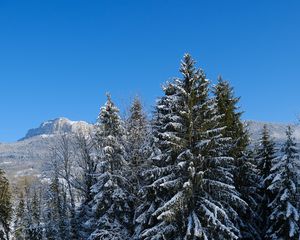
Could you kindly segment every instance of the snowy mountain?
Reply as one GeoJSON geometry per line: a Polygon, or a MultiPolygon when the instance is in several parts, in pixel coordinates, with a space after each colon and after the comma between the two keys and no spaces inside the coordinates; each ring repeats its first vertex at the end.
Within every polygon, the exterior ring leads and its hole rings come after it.
{"type": "Polygon", "coordinates": [[[47,121],[43,123],[37,128],[29,130],[25,137],[14,143],[0,143],[0,168],[3,168],[7,173],[10,179],[11,180],[28,175],[40,175],[46,163],[50,156],[50,149],[57,140],[60,134],[70,134],[78,132],[78,131],[87,132],[93,128],[93,125],[83,121],[72,121],[66,118],[58,118],[56,119],[47,121]]]}
{"type": "MultiPolygon", "coordinates": [[[[47,121],[43,123],[37,128],[29,130],[25,137],[14,143],[4,143],[0,144],[0,168],[3,168],[8,174],[10,179],[14,179],[20,176],[29,175],[39,175],[50,155],[49,149],[55,142],[60,134],[70,134],[75,133],[80,130],[83,131],[87,131],[92,129],[93,125],[83,121],[72,121],[66,118],[58,118],[56,119],[47,121]]],[[[264,124],[267,124],[271,135],[278,144],[282,143],[285,139],[285,131],[287,127],[287,124],[272,123],[268,123],[253,121],[246,121],[252,140],[256,142],[260,135],[261,130],[264,124]]],[[[294,134],[298,143],[300,143],[300,126],[296,125],[293,125],[295,131],[294,134]]]]}
{"type": "Polygon", "coordinates": [[[79,131],[79,130],[86,131],[92,128],[92,125],[87,123],[88,122],[80,121],[72,121],[66,118],[58,118],[56,119],[47,121],[42,123],[38,128],[30,129],[27,133],[25,137],[20,140],[23,140],[28,139],[36,136],[47,135],[52,135],[66,133],[75,133],[79,131]]]}

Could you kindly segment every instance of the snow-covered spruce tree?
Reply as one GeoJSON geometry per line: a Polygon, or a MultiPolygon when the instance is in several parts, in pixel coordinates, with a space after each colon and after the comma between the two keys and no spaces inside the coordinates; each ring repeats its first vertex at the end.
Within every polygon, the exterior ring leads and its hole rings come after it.
{"type": "Polygon", "coordinates": [[[215,101],[209,98],[209,83],[203,71],[195,69],[195,64],[190,55],[185,54],[180,70],[183,75],[183,79],[175,79],[172,83],[168,83],[164,89],[165,96],[159,100],[156,109],[154,128],[155,144],[157,148],[156,155],[152,157],[153,167],[144,174],[149,174],[153,181],[142,189],[145,195],[144,202],[139,209],[140,216],[135,220],[139,223],[137,239],[153,240],[158,239],[237,239],[240,231],[235,227],[232,220],[237,216],[235,209],[238,205],[246,204],[239,196],[233,185],[233,177],[231,173],[233,159],[227,155],[230,147],[226,144],[227,139],[222,137],[223,126],[220,125],[220,117],[216,113],[215,101]]]}
{"type": "Polygon", "coordinates": [[[14,232],[13,234],[15,239],[17,240],[21,240],[25,239],[24,232],[24,228],[25,228],[24,224],[25,208],[24,194],[21,190],[18,196],[17,205],[15,210],[14,223],[14,232]]]}
{"type": "Polygon", "coordinates": [[[48,187],[45,192],[45,203],[43,215],[44,225],[44,230],[45,228],[44,235],[46,239],[54,240],[55,238],[60,239],[59,228],[59,223],[56,221],[60,220],[60,217],[61,199],[59,188],[59,182],[58,177],[52,179],[48,187]]]}
{"type": "Polygon", "coordinates": [[[25,239],[38,240],[42,239],[42,235],[41,216],[41,200],[40,196],[35,188],[36,187],[28,186],[25,189],[25,212],[24,216],[22,220],[24,221],[24,231],[25,239]]]}
{"type": "Polygon", "coordinates": [[[264,124],[259,145],[257,149],[257,155],[258,167],[260,171],[260,174],[264,180],[266,178],[270,175],[270,170],[272,167],[273,162],[276,157],[276,153],[275,144],[273,140],[271,139],[269,131],[266,124],[265,126],[264,124]]]}
{"type": "Polygon", "coordinates": [[[258,170],[256,164],[254,153],[250,150],[248,150],[243,153],[243,155],[235,161],[235,169],[234,174],[235,184],[236,188],[241,195],[241,197],[248,205],[246,209],[237,209],[238,214],[240,218],[236,218],[236,224],[239,228],[241,234],[239,239],[254,239],[256,240],[261,239],[261,219],[259,215],[259,205],[261,202],[261,198],[259,192],[259,183],[260,179],[258,170]]]}
{"type": "Polygon", "coordinates": [[[157,187],[155,181],[164,175],[172,174],[174,163],[174,159],[173,155],[178,155],[177,149],[179,145],[179,139],[177,145],[174,140],[177,139],[175,128],[176,128],[176,124],[166,124],[171,122],[173,116],[171,114],[176,106],[170,100],[174,97],[175,89],[172,83],[167,83],[163,89],[166,95],[158,100],[156,106],[153,120],[151,123],[152,127],[151,146],[152,152],[147,162],[150,169],[146,169],[141,175],[144,185],[139,192],[141,202],[139,202],[139,206],[136,208],[135,221],[135,230],[133,238],[137,240],[142,239],[142,232],[146,229],[157,223],[157,219],[152,215],[156,209],[160,207],[169,197],[168,193],[160,192],[161,189],[157,187]]]}
{"type": "Polygon", "coordinates": [[[223,131],[223,135],[231,138],[232,145],[230,149],[229,153],[233,158],[237,159],[243,155],[247,148],[249,144],[249,137],[246,129],[241,119],[243,112],[239,111],[239,107],[238,105],[240,98],[234,96],[234,92],[233,87],[231,87],[228,81],[223,80],[221,76],[218,77],[218,82],[213,88],[213,92],[215,96],[216,100],[217,108],[218,112],[221,116],[220,122],[226,127],[223,131]]]}
{"type": "Polygon", "coordinates": [[[234,92],[233,87],[231,87],[228,81],[223,80],[221,76],[219,76],[217,84],[213,87],[213,91],[216,101],[218,115],[220,115],[220,121],[223,126],[227,126],[222,131],[223,136],[228,138],[231,145],[229,151],[229,156],[234,159],[234,167],[233,171],[234,177],[234,185],[240,194],[242,199],[246,201],[248,205],[247,208],[237,209],[238,214],[240,217],[236,219],[236,224],[240,230],[241,234],[240,239],[259,239],[260,237],[259,229],[257,224],[258,220],[257,207],[259,199],[259,196],[257,192],[258,186],[257,168],[253,159],[253,155],[249,149],[249,135],[241,119],[242,112],[240,111],[238,105],[240,98],[234,96],[234,92]]]}
{"type": "Polygon", "coordinates": [[[93,198],[92,187],[96,182],[95,176],[97,168],[96,162],[93,156],[94,147],[94,143],[93,138],[91,133],[87,134],[83,133],[84,132],[79,132],[75,137],[75,145],[77,150],[76,152],[78,156],[78,165],[80,173],[77,180],[77,189],[79,190],[81,199],[80,200],[80,205],[77,211],[77,221],[79,224],[79,230],[80,238],[87,239],[90,234],[93,230],[91,229],[89,225],[85,225],[85,224],[91,216],[91,209],[89,204],[93,198]]]}
{"type": "Polygon", "coordinates": [[[8,179],[6,178],[5,173],[1,168],[0,170],[0,239],[8,240],[9,238],[10,228],[10,224],[12,212],[12,198],[8,179]]]}
{"type": "Polygon", "coordinates": [[[101,108],[100,114],[96,125],[97,129],[95,140],[100,151],[98,156],[97,177],[97,181],[92,187],[94,197],[91,203],[93,213],[93,217],[87,224],[92,224],[94,231],[89,237],[90,240],[95,239],[100,240],[105,239],[118,240],[122,239],[123,240],[130,239],[132,228],[132,201],[130,191],[130,184],[124,176],[127,166],[128,165],[125,159],[125,155],[124,138],[125,134],[124,129],[124,124],[120,118],[118,108],[116,108],[109,95],[107,101],[104,107],[101,108]]]}
{"type": "Polygon", "coordinates": [[[276,158],[276,153],[275,144],[271,138],[268,129],[266,125],[264,125],[261,135],[261,140],[260,138],[259,144],[256,148],[256,160],[258,168],[259,178],[260,176],[259,185],[259,193],[260,197],[259,210],[259,215],[261,220],[261,224],[260,228],[262,237],[264,237],[266,233],[267,228],[269,219],[268,217],[270,213],[269,212],[268,206],[272,199],[272,195],[268,188],[271,183],[269,177],[271,173],[271,169],[276,158]]]}
{"type": "Polygon", "coordinates": [[[127,136],[126,143],[126,149],[128,161],[133,168],[138,171],[143,166],[149,152],[148,142],[149,134],[149,126],[146,115],[143,110],[142,104],[139,98],[135,97],[132,104],[130,108],[129,116],[126,121],[126,132],[127,136]]]}
{"type": "Polygon", "coordinates": [[[270,218],[268,229],[265,238],[274,240],[277,239],[300,239],[299,210],[297,207],[299,199],[297,199],[298,193],[298,175],[300,171],[300,162],[296,147],[295,139],[294,139],[291,127],[289,126],[286,132],[287,139],[282,150],[284,154],[282,158],[272,167],[270,178],[272,182],[268,188],[274,195],[274,198],[268,206],[270,211],[269,220],[270,218]]]}
{"type": "MultiPolygon", "coordinates": [[[[132,191],[133,189],[132,195],[134,198],[134,203],[133,212],[141,203],[139,195],[139,191],[141,187],[145,185],[145,180],[142,175],[143,171],[148,167],[148,159],[151,154],[150,143],[151,135],[149,123],[148,121],[141,102],[139,98],[135,97],[130,108],[129,115],[126,121],[126,135],[127,133],[126,146],[127,160],[130,167],[130,171],[128,175],[129,180],[133,186],[132,191]]],[[[133,220],[135,223],[136,214],[133,220]]]]}
{"type": "Polygon", "coordinates": [[[45,199],[46,199],[43,213],[44,225],[44,238],[51,240],[64,240],[69,239],[69,232],[68,211],[65,202],[66,197],[65,191],[63,187],[60,183],[57,171],[57,166],[54,161],[54,166],[53,174],[51,178],[51,181],[45,193],[45,199]]]}

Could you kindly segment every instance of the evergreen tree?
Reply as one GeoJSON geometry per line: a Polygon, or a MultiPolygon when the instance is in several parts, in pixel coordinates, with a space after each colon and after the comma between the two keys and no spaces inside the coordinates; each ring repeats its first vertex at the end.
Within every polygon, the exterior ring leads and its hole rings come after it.
{"type": "Polygon", "coordinates": [[[246,201],[248,205],[247,208],[237,209],[238,215],[241,216],[235,220],[237,220],[236,224],[241,232],[240,239],[259,239],[260,234],[257,224],[258,221],[257,206],[259,199],[257,193],[258,184],[257,183],[257,170],[251,151],[248,150],[249,144],[249,135],[241,119],[242,112],[239,109],[238,105],[240,98],[234,96],[234,92],[228,81],[223,80],[221,76],[218,77],[218,83],[214,86],[213,91],[216,99],[217,111],[220,116],[221,125],[225,126],[222,132],[223,136],[228,138],[231,144],[229,152],[229,156],[234,159],[234,167],[233,171],[234,179],[234,184],[236,188],[241,195],[241,198],[246,201]]]}
{"type": "Polygon", "coordinates": [[[10,225],[11,218],[12,212],[11,193],[9,185],[9,182],[5,175],[4,171],[0,168],[0,239],[7,240],[9,239],[10,225]]]}
{"type": "Polygon", "coordinates": [[[147,157],[149,153],[148,143],[149,131],[149,127],[146,115],[143,110],[142,105],[140,99],[136,97],[134,100],[130,109],[130,114],[126,122],[126,132],[127,136],[126,143],[126,151],[128,155],[128,160],[130,164],[134,169],[134,170],[139,171],[139,168],[143,166],[147,157]]]}
{"type": "Polygon", "coordinates": [[[274,195],[274,197],[268,206],[270,211],[269,219],[270,219],[269,227],[267,231],[267,239],[300,239],[299,210],[297,207],[299,199],[297,199],[298,193],[298,176],[300,169],[299,155],[297,153],[296,144],[294,139],[291,127],[289,126],[286,132],[287,139],[282,150],[284,154],[282,158],[272,167],[270,178],[272,182],[268,188],[274,195]]]}
{"type": "Polygon", "coordinates": [[[243,153],[243,155],[235,161],[235,173],[234,175],[235,183],[237,191],[241,194],[242,199],[248,204],[247,208],[237,209],[238,215],[240,216],[236,220],[236,224],[240,230],[241,234],[239,239],[254,239],[256,240],[261,239],[261,220],[259,214],[259,205],[261,202],[261,198],[259,194],[259,185],[260,179],[258,170],[256,164],[254,154],[251,150],[248,150],[243,153]]]}
{"type": "Polygon", "coordinates": [[[69,239],[68,217],[68,213],[65,202],[65,192],[59,181],[59,178],[57,172],[57,166],[54,162],[54,170],[53,175],[51,179],[51,182],[45,194],[46,200],[44,210],[44,221],[45,227],[44,225],[45,230],[44,234],[46,239],[53,240],[64,240],[69,239]]]}
{"type": "Polygon", "coordinates": [[[261,136],[260,144],[257,150],[257,155],[258,167],[260,171],[260,174],[264,180],[266,178],[269,176],[273,161],[276,157],[276,153],[275,144],[271,138],[266,124],[265,126],[264,124],[263,129],[261,136]]]}
{"type": "Polygon", "coordinates": [[[24,222],[24,227],[25,239],[38,240],[42,239],[42,228],[40,224],[41,222],[41,218],[40,199],[35,189],[31,189],[30,187],[26,187],[25,191],[26,195],[25,208],[25,212],[23,220],[24,222]]]}
{"type": "Polygon", "coordinates": [[[140,215],[138,219],[139,239],[237,239],[239,232],[231,221],[237,216],[234,207],[245,205],[233,185],[233,178],[230,171],[233,159],[227,155],[229,150],[227,139],[222,137],[222,132],[224,128],[216,111],[215,102],[209,98],[209,84],[202,70],[196,70],[192,58],[187,53],[184,57],[180,71],[183,75],[183,79],[176,79],[164,88],[165,96],[157,103],[154,133],[156,138],[157,154],[152,158],[153,166],[147,173],[153,178],[152,183],[144,188],[145,196],[145,201],[140,208],[140,215]]]}
{"type": "Polygon", "coordinates": [[[249,137],[246,128],[241,120],[241,116],[243,112],[239,111],[239,107],[237,105],[241,99],[239,97],[235,97],[234,94],[233,87],[231,87],[228,81],[223,80],[219,75],[218,82],[214,87],[213,91],[216,98],[216,102],[219,116],[221,114],[221,119],[222,125],[227,127],[223,131],[223,135],[231,138],[232,145],[230,149],[229,154],[235,159],[242,157],[247,148],[249,144],[249,137]]]}
{"type": "Polygon", "coordinates": [[[165,96],[158,100],[154,114],[154,119],[152,122],[152,128],[153,130],[151,138],[151,146],[152,152],[148,160],[150,168],[142,172],[142,177],[144,185],[139,192],[141,202],[136,209],[135,224],[135,232],[133,238],[138,240],[142,239],[141,235],[143,231],[158,221],[153,215],[152,215],[156,209],[162,205],[165,200],[166,202],[168,193],[158,192],[160,189],[155,186],[155,181],[158,180],[162,173],[167,174],[172,172],[171,161],[175,151],[175,146],[170,144],[174,144],[176,136],[174,136],[174,125],[169,124],[167,127],[167,122],[170,122],[172,117],[170,113],[175,106],[171,106],[171,101],[169,100],[173,97],[174,91],[173,83],[168,83],[163,89],[165,93],[165,96]],[[168,140],[173,137],[173,143],[168,140]],[[165,130],[161,126],[166,126],[165,130]]]}
{"type": "Polygon", "coordinates": [[[126,132],[127,136],[126,143],[126,150],[127,158],[130,168],[130,172],[128,172],[128,178],[133,188],[132,194],[134,198],[134,207],[133,211],[135,211],[136,207],[140,205],[140,199],[138,193],[141,188],[144,184],[144,180],[142,176],[142,172],[147,166],[147,161],[150,155],[150,147],[149,143],[150,137],[149,125],[147,120],[146,115],[143,110],[142,105],[139,98],[136,97],[134,100],[130,109],[130,114],[126,122],[126,132]]]}
{"type": "Polygon", "coordinates": [[[275,144],[271,138],[268,129],[266,125],[264,125],[262,132],[260,141],[259,145],[256,150],[256,158],[260,178],[259,183],[260,184],[259,189],[260,200],[259,205],[259,214],[261,222],[261,234],[263,238],[266,233],[267,228],[269,219],[268,220],[269,212],[268,205],[271,203],[272,195],[268,188],[272,182],[269,178],[271,173],[271,169],[276,158],[275,144]]]}
{"type": "Polygon", "coordinates": [[[79,224],[79,234],[82,239],[87,239],[93,230],[92,230],[90,225],[86,224],[92,216],[92,211],[89,204],[93,198],[92,187],[96,182],[95,173],[96,175],[97,166],[96,162],[93,156],[94,147],[94,143],[93,138],[91,134],[85,134],[81,132],[76,135],[76,140],[75,144],[79,160],[78,161],[78,166],[80,170],[79,178],[77,181],[77,188],[80,192],[81,199],[80,200],[80,205],[77,211],[77,221],[79,224]]]}
{"type": "Polygon", "coordinates": [[[16,210],[15,218],[14,223],[14,236],[16,239],[17,240],[23,240],[25,239],[24,232],[24,224],[25,210],[25,206],[24,195],[23,191],[21,191],[18,198],[18,204],[16,210]]]}
{"type": "Polygon", "coordinates": [[[88,239],[104,239],[121,240],[129,239],[132,229],[132,202],[128,180],[123,176],[128,165],[125,159],[124,134],[125,136],[124,124],[120,118],[118,109],[116,108],[109,95],[106,104],[101,109],[97,123],[96,142],[100,151],[98,157],[97,181],[92,187],[94,197],[91,203],[93,213],[93,217],[90,222],[95,229],[88,239]]]}

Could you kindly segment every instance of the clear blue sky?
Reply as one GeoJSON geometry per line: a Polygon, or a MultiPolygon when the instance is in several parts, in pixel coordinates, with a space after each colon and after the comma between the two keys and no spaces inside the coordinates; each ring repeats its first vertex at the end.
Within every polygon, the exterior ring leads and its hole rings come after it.
{"type": "Polygon", "coordinates": [[[180,59],[185,52],[190,52],[207,74],[208,78],[214,81],[219,73],[235,87],[236,94],[242,97],[241,104],[246,119],[281,122],[295,121],[300,110],[300,1],[240,0],[218,1],[132,0],[128,1],[106,0],[97,1],[61,0],[26,1],[0,0],[0,141],[13,141],[22,137],[28,129],[39,125],[42,121],[62,116],[75,120],[95,121],[100,107],[105,101],[105,92],[109,91],[122,109],[135,94],[141,95],[149,110],[153,106],[156,98],[161,95],[161,84],[172,77],[177,76],[180,59]]]}

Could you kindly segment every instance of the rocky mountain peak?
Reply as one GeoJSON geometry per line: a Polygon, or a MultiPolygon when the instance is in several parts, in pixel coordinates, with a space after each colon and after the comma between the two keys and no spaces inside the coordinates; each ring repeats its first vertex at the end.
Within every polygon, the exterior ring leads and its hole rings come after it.
{"type": "Polygon", "coordinates": [[[72,121],[66,118],[56,118],[56,119],[43,122],[38,128],[30,129],[27,133],[25,137],[20,140],[23,140],[37,136],[44,135],[52,135],[66,133],[75,133],[79,131],[80,130],[87,131],[91,130],[91,129],[93,125],[83,121],[72,121]]]}

